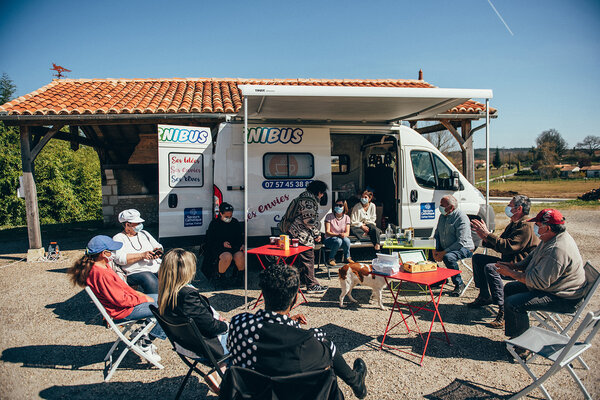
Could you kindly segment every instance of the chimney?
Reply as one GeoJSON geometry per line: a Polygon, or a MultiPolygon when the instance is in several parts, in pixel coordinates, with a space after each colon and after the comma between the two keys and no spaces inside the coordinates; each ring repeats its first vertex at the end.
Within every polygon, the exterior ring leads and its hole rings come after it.
{"type": "Polygon", "coordinates": [[[419,71],[418,78],[418,80],[423,80],[423,72],[421,68],[419,71]]]}

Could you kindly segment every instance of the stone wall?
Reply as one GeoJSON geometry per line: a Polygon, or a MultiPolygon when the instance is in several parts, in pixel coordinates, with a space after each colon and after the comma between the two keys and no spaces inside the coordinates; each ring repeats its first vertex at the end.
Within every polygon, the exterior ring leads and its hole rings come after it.
{"type": "MultiPolygon", "coordinates": [[[[102,207],[104,224],[108,226],[118,225],[118,214],[122,211],[126,209],[134,208],[140,211],[142,218],[146,220],[146,224],[158,224],[158,194],[127,194],[119,195],[119,183],[124,183],[118,181],[113,170],[109,169],[104,170],[105,181],[102,186],[102,207]]],[[[131,185],[131,179],[127,180],[131,185]]]]}

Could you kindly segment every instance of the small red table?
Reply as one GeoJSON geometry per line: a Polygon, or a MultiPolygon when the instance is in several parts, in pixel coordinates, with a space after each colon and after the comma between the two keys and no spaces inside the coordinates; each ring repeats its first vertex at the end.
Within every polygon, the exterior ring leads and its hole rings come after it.
{"type": "Polygon", "coordinates": [[[410,273],[401,271],[391,276],[380,274],[374,271],[372,273],[384,277],[394,300],[390,313],[384,335],[380,347],[380,351],[384,346],[414,356],[419,357],[419,355],[385,344],[385,340],[389,332],[403,322],[408,332],[415,331],[411,329],[406,321],[409,315],[405,316],[400,307],[401,306],[407,307],[416,327],[416,330],[425,342],[423,352],[420,356],[420,365],[422,365],[424,357],[428,344],[436,317],[438,318],[443,330],[448,344],[450,344],[450,340],[446,331],[439,311],[438,306],[446,279],[456,275],[461,274],[459,270],[448,269],[439,267],[436,271],[416,273],[410,273]],[[424,306],[414,306],[410,304],[397,302],[403,282],[409,282],[421,285],[426,286],[431,298],[424,306]],[[432,312],[433,316],[426,339],[424,339],[415,317],[415,311],[421,311],[422,310],[432,312]],[[434,295],[430,285],[442,282],[437,299],[434,295]],[[402,320],[391,326],[393,316],[394,312],[399,312],[402,320]],[[396,289],[392,289],[390,280],[397,280],[399,283],[396,289]],[[424,307],[430,303],[433,303],[433,309],[424,307]]]}
{"type": "MultiPolygon", "coordinates": [[[[277,257],[277,264],[286,259],[293,256],[292,262],[286,265],[293,265],[296,259],[298,254],[311,249],[311,247],[305,246],[291,247],[287,250],[282,250],[276,245],[269,244],[248,250],[247,253],[256,255],[263,269],[266,269],[260,256],[270,256],[277,257]]],[[[303,301],[295,304],[292,309],[300,305],[308,302],[300,288],[299,287],[299,292],[303,299],[303,301]]],[[[263,297],[262,291],[260,295],[256,301],[253,309],[255,309],[263,297]]]]}

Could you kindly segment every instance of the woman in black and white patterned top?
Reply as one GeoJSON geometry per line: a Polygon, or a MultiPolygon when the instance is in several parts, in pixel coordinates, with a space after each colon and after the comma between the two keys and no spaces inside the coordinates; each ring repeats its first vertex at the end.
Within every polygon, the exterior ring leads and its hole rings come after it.
{"type": "Polygon", "coordinates": [[[230,323],[227,346],[232,356],[232,364],[255,370],[267,376],[282,376],[332,367],[335,374],[350,386],[358,398],[364,398],[367,392],[365,382],[367,368],[363,360],[359,358],[355,360],[353,369],[350,368],[333,343],[327,339],[325,332],[319,329],[303,329],[299,326],[306,323],[306,317],[300,313],[289,317],[289,312],[296,299],[299,285],[298,273],[295,268],[283,265],[273,265],[260,273],[260,284],[265,302],[265,310],[259,310],[256,314],[245,313],[235,316],[230,323]]]}

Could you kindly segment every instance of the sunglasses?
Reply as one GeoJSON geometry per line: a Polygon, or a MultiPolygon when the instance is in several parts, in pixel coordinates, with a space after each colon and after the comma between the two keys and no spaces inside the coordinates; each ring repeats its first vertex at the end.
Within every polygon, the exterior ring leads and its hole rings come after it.
{"type": "Polygon", "coordinates": [[[335,206],[343,207],[345,205],[342,203],[336,203],[335,206]]]}

